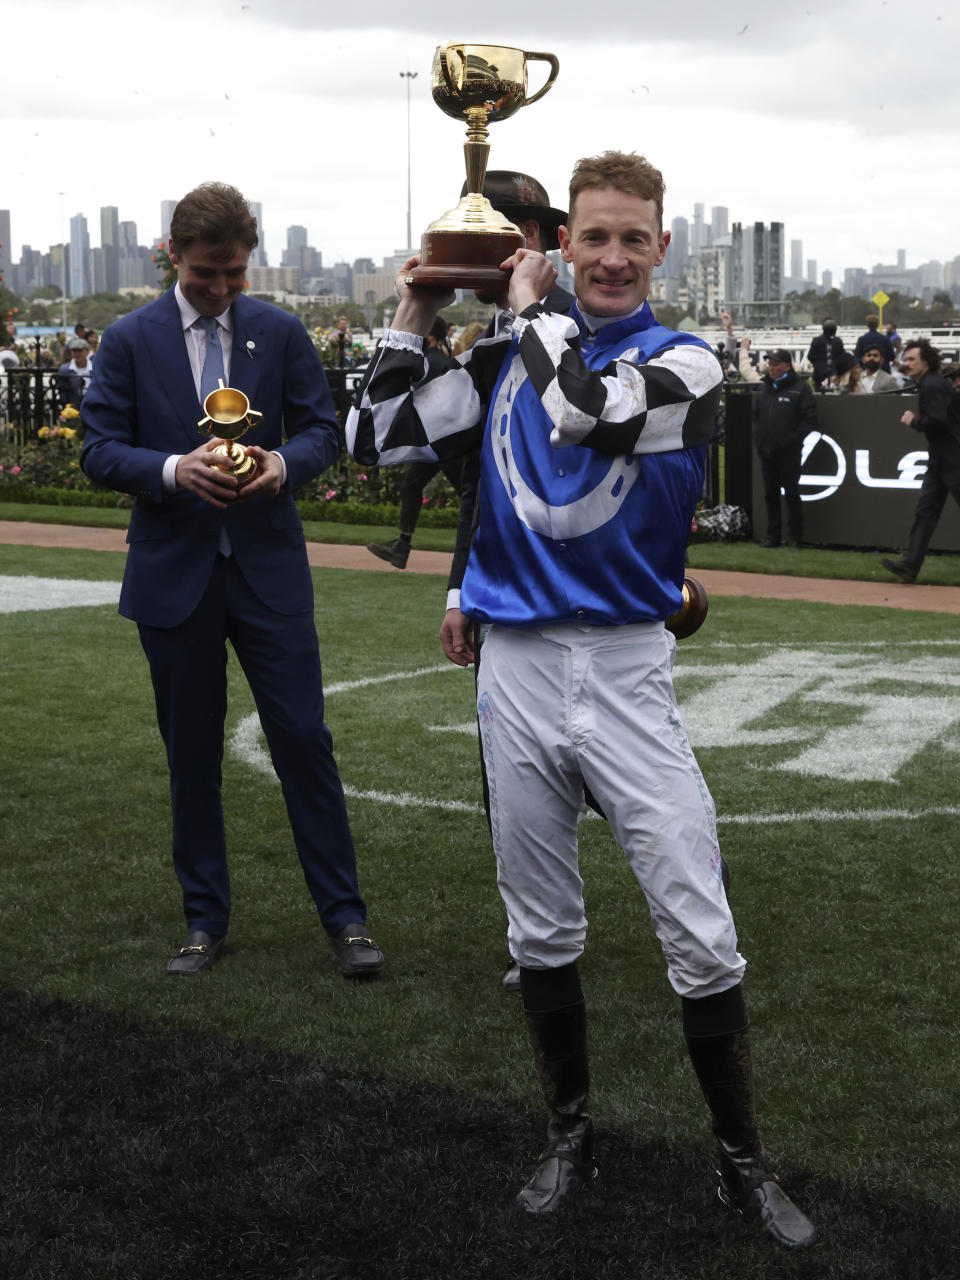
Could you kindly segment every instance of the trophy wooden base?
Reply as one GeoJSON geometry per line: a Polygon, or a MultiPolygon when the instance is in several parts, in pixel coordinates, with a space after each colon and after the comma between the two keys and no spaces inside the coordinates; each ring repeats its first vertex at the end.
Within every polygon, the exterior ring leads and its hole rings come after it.
{"type": "Polygon", "coordinates": [[[511,273],[500,268],[500,264],[525,244],[523,236],[515,229],[430,228],[424,233],[421,243],[421,264],[406,275],[406,282],[415,286],[461,288],[501,293],[507,288],[511,273]]]}
{"type": "Polygon", "coordinates": [[[405,277],[406,283],[414,286],[456,288],[484,291],[490,290],[498,294],[506,291],[512,272],[496,267],[444,264],[425,264],[412,269],[405,277]]]}
{"type": "Polygon", "coordinates": [[[686,638],[698,630],[705,620],[708,610],[708,598],[706,590],[696,578],[685,576],[683,586],[683,604],[677,612],[666,620],[665,625],[675,636],[678,640],[686,638]]]}

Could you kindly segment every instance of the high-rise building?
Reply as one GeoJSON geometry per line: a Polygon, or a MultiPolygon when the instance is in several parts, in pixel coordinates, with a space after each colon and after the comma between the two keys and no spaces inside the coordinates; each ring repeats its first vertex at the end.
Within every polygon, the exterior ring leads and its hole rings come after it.
{"type": "Polygon", "coordinates": [[[0,210],[0,276],[9,287],[12,262],[10,216],[9,210],[0,210]]]}
{"type": "Polygon", "coordinates": [[[784,244],[784,228],[781,222],[772,222],[768,228],[763,222],[756,222],[751,226],[735,222],[732,230],[731,300],[744,303],[781,301],[782,295],[784,244]]]}
{"type": "Polygon", "coordinates": [[[178,201],[172,200],[161,200],[161,240],[165,243],[169,240],[170,232],[170,225],[173,213],[178,201]]]}
{"type": "Polygon", "coordinates": [[[257,223],[258,244],[250,254],[249,263],[250,267],[267,267],[268,263],[262,214],[262,206],[260,202],[250,202],[249,206],[250,210],[257,223]]]}
{"type": "Polygon", "coordinates": [[[303,256],[301,251],[309,247],[307,228],[297,225],[287,227],[286,238],[286,246],[282,253],[281,266],[300,266],[303,270],[303,256]]]}
{"type": "Polygon", "coordinates": [[[694,215],[690,233],[690,253],[695,256],[707,242],[707,235],[704,220],[704,203],[694,203],[694,215]]]}
{"type": "Polygon", "coordinates": [[[832,272],[828,269],[824,269],[821,280],[823,293],[829,293],[833,287],[833,277],[832,272]]]}
{"type": "Polygon", "coordinates": [[[791,247],[791,257],[790,276],[796,279],[803,279],[803,256],[802,241],[798,239],[792,239],[790,243],[791,247]]]}
{"type": "Polygon", "coordinates": [[[729,209],[724,206],[714,206],[711,210],[711,242],[715,244],[719,240],[729,235],[729,209]]]}
{"type": "Polygon", "coordinates": [[[114,205],[100,208],[101,243],[103,278],[103,289],[110,292],[116,292],[119,286],[119,258],[120,254],[118,209],[114,205]]]}
{"type": "Polygon", "coordinates": [[[667,252],[666,264],[669,268],[669,275],[679,275],[690,250],[690,237],[688,220],[681,216],[673,219],[671,223],[671,242],[667,252]]]}
{"type": "Polygon", "coordinates": [[[845,268],[842,292],[845,297],[866,297],[867,291],[867,271],[863,268],[849,268],[845,268]]]}
{"type": "Polygon", "coordinates": [[[817,280],[817,260],[813,259],[808,259],[806,269],[806,279],[811,283],[815,284],[817,280]]]}
{"type": "Polygon", "coordinates": [[[70,296],[70,246],[65,244],[51,245],[49,250],[50,268],[50,282],[56,285],[64,296],[70,296]]]}
{"type": "Polygon", "coordinates": [[[72,297],[80,297],[90,293],[89,259],[90,245],[86,218],[81,212],[70,219],[70,266],[68,294],[72,297]]]}

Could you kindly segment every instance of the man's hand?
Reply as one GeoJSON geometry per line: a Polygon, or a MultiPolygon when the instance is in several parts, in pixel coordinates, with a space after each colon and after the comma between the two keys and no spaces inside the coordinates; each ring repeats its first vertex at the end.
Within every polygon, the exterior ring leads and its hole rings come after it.
{"type": "Polygon", "coordinates": [[[284,470],[282,462],[276,453],[265,450],[258,446],[250,446],[245,449],[246,455],[256,460],[258,469],[253,479],[239,488],[238,497],[244,500],[257,495],[274,496],[280,491],[284,477],[284,470]]]}
{"type": "Polygon", "coordinates": [[[473,625],[470,619],[457,608],[453,608],[446,611],[440,634],[441,643],[446,657],[452,662],[463,668],[474,662],[473,635],[473,625]]]}
{"type": "Polygon", "coordinates": [[[733,321],[732,312],[725,310],[721,310],[719,313],[719,318],[724,325],[728,334],[733,335],[733,321]]]}
{"type": "Polygon", "coordinates": [[[414,255],[406,261],[395,277],[395,288],[399,303],[390,326],[394,330],[426,336],[439,312],[455,300],[455,292],[445,287],[409,285],[406,277],[412,269],[420,265],[420,255],[414,255]]]}
{"type": "Polygon", "coordinates": [[[515,315],[519,315],[526,307],[537,303],[551,291],[557,279],[557,271],[543,254],[527,248],[521,248],[499,265],[503,268],[512,270],[508,288],[509,304],[515,315]]]}
{"type": "Polygon", "coordinates": [[[916,415],[910,410],[906,410],[901,416],[900,421],[903,425],[910,426],[913,424],[916,415]]]}
{"type": "Polygon", "coordinates": [[[749,351],[751,346],[751,338],[744,336],[740,341],[740,348],[749,351]]]}
{"type": "Polygon", "coordinates": [[[190,453],[181,456],[176,466],[175,476],[177,487],[187,489],[215,507],[223,509],[238,497],[238,483],[235,477],[227,474],[217,468],[218,455],[211,453],[222,441],[215,439],[201,445],[190,453]]]}

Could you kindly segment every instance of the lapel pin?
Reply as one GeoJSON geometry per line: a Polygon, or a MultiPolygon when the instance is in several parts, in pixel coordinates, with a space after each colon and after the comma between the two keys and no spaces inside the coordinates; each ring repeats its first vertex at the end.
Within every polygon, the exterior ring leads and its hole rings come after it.
{"type": "Polygon", "coordinates": [[[246,342],[246,348],[248,356],[252,359],[254,358],[255,344],[251,339],[246,342]]]}

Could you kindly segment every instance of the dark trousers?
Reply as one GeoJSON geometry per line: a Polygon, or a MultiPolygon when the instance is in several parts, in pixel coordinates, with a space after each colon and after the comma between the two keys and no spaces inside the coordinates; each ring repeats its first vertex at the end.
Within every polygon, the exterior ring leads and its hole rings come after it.
{"type": "MultiPolygon", "coordinates": [[[[365,923],[366,909],[358,889],[354,848],[330,733],[323,721],[324,700],[317,638],[312,612],[285,616],[265,607],[248,585],[233,558],[218,557],[209,585],[197,609],[183,624],[167,629],[140,625],[140,638],[150,666],[156,700],[158,724],[166,749],[171,781],[174,867],[182,888],[187,929],[226,934],[231,907],[221,793],[224,723],[227,709],[226,642],[229,638],[251,688],[283,794],[306,882],[327,933],[334,935],[350,923],[365,923]]],[[[244,797],[236,797],[242,814],[244,797]]]]}
{"type": "Polygon", "coordinates": [[[949,494],[960,504],[960,452],[955,448],[944,451],[931,446],[927,470],[924,476],[906,551],[902,557],[904,565],[915,575],[919,571],[949,494]]]}
{"type": "Polygon", "coordinates": [[[801,445],[793,449],[770,456],[760,458],[767,516],[767,538],[773,541],[780,541],[782,528],[781,515],[781,491],[782,487],[787,510],[788,536],[791,541],[801,542],[803,533],[803,517],[799,486],[801,463],[801,445]]]}
{"type": "Polygon", "coordinates": [[[423,492],[426,486],[441,470],[459,494],[461,486],[462,472],[462,461],[460,458],[442,462],[412,462],[405,467],[399,486],[400,506],[400,532],[411,536],[416,528],[422,507],[423,492]]]}

